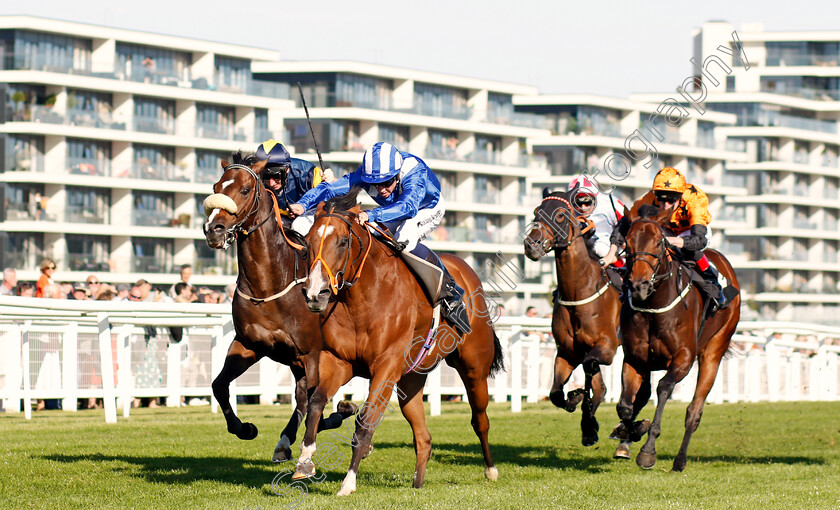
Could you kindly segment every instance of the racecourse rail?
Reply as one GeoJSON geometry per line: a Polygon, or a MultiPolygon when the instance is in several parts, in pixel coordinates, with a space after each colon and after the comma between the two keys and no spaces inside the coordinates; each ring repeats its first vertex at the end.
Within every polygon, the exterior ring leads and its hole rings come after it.
{"type": "MultiPolygon", "coordinates": [[[[230,305],[54,300],[0,296],[0,399],[6,412],[22,412],[31,419],[32,399],[60,399],[64,410],[77,410],[77,399],[103,398],[106,423],[117,422],[118,409],[128,418],[134,398],[162,396],[170,407],[205,401],[212,413],[219,409],[212,397],[211,381],[220,370],[234,334],[230,305]],[[182,328],[181,342],[172,341],[173,328],[182,328]]],[[[840,328],[801,323],[752,321],[739,323],[730,353],[722,363],[708,402],[803,400],[840,400],[840,328]]],[[[523,401],[536,402],[547,397],[553,381],[555,348],[550,336],[550,318],[500,317],[494,324],[504,350],[506,371],[499,374],[489,384],[495,402],[510,402],[511,412],[520,412],[523,401]]],[[[231,403],[235,408],[238,395],[257,395],[261,404],[270,404],[285,394],[284,401],[291,402],[295,384],[288,368],[264,358],[240,377],[231,387],[231,403]]],[[[462,383],[454,370],[443,363],[429,375],[425,391],[433,415],[440,414],[443,399],[467,399],[462,383]]],[[[615,402],[620,394],[622,353],[620,348],[612,365],[603,368],[608,402],[615,402]]],[[[368,381],[356,377],[338,391],[334,402],[346,397],[361,402],[367,395],[368,381]]],[[[696,380],[696,368],[674,389],[673,400],[690,401],[696,380]]],[[[580,366],[572,376],[572,383],[584,383],[580,366]]],[[[664,374],[656,372],[653,384],[664,374]]]]}

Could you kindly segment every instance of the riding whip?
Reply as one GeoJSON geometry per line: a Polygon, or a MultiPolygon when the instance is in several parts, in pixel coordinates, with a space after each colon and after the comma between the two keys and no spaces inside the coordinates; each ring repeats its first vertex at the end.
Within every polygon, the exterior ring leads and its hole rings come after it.
{"type": "Polygon", "coordinates": [[[302,104],[305,111],[306,116],[310,131],[316,151],[322,172],[325,170],[321,155],[314,132],[311,121],[307,106],[305,100],[301,84],[299,81],[297,84],[302,104]]]}

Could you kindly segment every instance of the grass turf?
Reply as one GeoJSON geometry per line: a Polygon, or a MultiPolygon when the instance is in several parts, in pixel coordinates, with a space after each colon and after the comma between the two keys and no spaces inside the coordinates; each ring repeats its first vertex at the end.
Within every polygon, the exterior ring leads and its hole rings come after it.
{"type": "MultiPolygon", "coordinates": [[[[611,459],[616,442],[606,437],[617,420],[613,404],[600,408],[601,440],[595,447],[580,447],[579,411],[572,416],[544,402],[525,406],[522,413],[510,414],[508,406],[490,405],[491,446],[500,479],[494,482],[485,481],[479,445],[469,423],[469,406],[465,403],[444,404],[442,416],[427,419],[434,445],[423,490],[410,488],[415,461],[409,427],[397,410],[385,417],[374,437],[375,452],[361,464],[357,492],[348,498],[335,497],[350,460],[350,447],[328,431],[319,435],[318,448],[336,445],[329,464],[335,464],[322,483],[298,482],[307,492],[297,508],[740,508],[840,508],[840,402],[810,402],[708,405],[690,448],[686,472],[669,473],[683,433],[684,403],[668,403],[655,468],[646,472],[632,462],[611,459]]],[[[38,412],[29,423],[20,415],[0,415],[0,508],[196,508],[261,509],[293,507],[303,491],[288,488],[289,476],[271,485],[276,476],[294,467],[289,463],[272,465],[268,460],[291,410],[286,407],[240,406],[241,417],[258,425],[261,434],[254,441],[242,441],[227,433],[221,415],[212,415],[207,408],[141,409],[114,425],[105,425],[101,411],[38,412]]],[[[640,416],[653,418],[650,404],[640,416]]],[[[299,453],[299,443],[292,447],[296,457],[299,453]]]]}

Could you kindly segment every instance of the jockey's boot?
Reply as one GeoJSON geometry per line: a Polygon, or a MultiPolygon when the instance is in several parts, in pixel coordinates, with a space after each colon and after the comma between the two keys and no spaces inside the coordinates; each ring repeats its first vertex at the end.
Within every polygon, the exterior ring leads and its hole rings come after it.
{"type": "Polygon", "coordinates": [[[701,271],[700,274],[704,280],[717,289],[717,295],[714,299],[714,311],[727,308],[732,301],[739,293],[738,289],[730,285],[723,288],[720,282],[720,275],[717,269],[706,259],[708,264],[705,270],[701,271]]]}
{"type": "Polygon", "coordinates": [[[463,301],[464,291],[455,281],[437,254],[423,244],[418,243],[417,246],[411,253],[440,268],[443,274],[443,279],[440,292],[437,300],[435,304],[440,304],[444,318],[452,324],[461,334],[469,334],[471,330],[467,313],[466,307],[463,301]]]}

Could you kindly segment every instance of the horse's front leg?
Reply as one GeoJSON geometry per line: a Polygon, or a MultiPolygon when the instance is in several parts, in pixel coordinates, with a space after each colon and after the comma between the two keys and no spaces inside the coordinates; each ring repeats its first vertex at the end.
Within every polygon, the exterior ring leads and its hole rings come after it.
{"type": "Polygon", "coordinates": [[[639,371],[634,364],[625,359],[622,368],[622,393],[617,406],[617,413],[621,421],[610,436],[621,441],[614,454],[614,458],[630,458],[630,447],[632,443],[639,440],[647,431],[648,424],[634,423],[636,417],[649,400],[650,396],[650,371],[639,371]]]}
{"type": "Polygon", "coordinates": [[[337,495],[344,496],[352,494],[356,489],[356,479],[360,463],[370,448],[374,431],[385,415],[390,410],[389,401],[392,393],[397,387],[397,381],[400,377],[399,370],[395,369],[388,370],[382,369],[372,377],[368,396],[356,419],[356,430],[354,436],[350,466],[337,495]]]}
{"type": "Polygon", "coordinates": [[[671,396],[675,386],[680,381],[687,375],[693,363],[694,356],[683,348],[670,362],[666,374],[660,381],[657,387],[657,408],[648,433],[648,438],[638,454],[636,460],[637,465],[645,469],[651,469],[656,464],[656,454],[655,443],[661,432],[661,422],[665,406],[671,396]]]}
{"type": "Polygon", "coordinates": [[[569,379],[575,366],[572,365],[558,353],[555,359],[554,381],[549,396],[552,403],[557,407],[571,413],[575,411],[577,405],[583,398],[583,391],[570,392],[568,402],[564,394],[564,386],[569,379]]]}
{"type": "MultiPolygon", "coordinates": [[[[321,353],[321,360],[332,361],[322,364],[316,388],[309,390],[309,395],[306,422],[306,428],[301,448],[301,453],[292,479],[298,480],[311,477],[315,475],[316,436],[319,429],[324,424],[323,411],[327,401],[337,392],[340,387],[352,378],[352,367],[348,364],[337,360],[327,353],[321,353]]],[[[343,414],[340,409],[339,414],[343,414]]]]}
{"type": "Polygon", "coordinates": [[[217,400],[225,418],[229,432],[244,440],[254,439],[258,434],[258,428],[251,423],[243,423],[235,414],[230,403],[229,387],[231,382],[237,378],[262,357],[251,350],[244,347],[237,337],[233,341],[230,346],[222,369],[212,384],[213,395],[217,400]]]}
{"type": "Polygon", "coordinates": [[[600,366],[610,364],[615,354],[615,349],[607,338],[595,345],[595,347],[587,354],[582,364],[585,376],[585,387],[581,421],[582,441],[583,446],[591,446],[597,443],[599,426],[595,416],[598,407],[605,395],[606,391],[600,366]]]}

